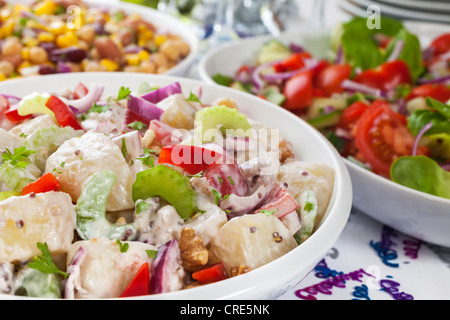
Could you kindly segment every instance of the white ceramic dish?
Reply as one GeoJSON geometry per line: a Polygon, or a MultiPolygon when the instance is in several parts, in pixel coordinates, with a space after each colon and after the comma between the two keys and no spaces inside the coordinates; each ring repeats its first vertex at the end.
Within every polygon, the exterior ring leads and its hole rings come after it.
{"type": "MultiPolygon", "coordinates": [[[[450,247],[450,237],[448,231],[450,227],[450,200],[433,196],[407,188],[362,169],[348,160],[344,160],[351,174],[353,187],[354,206],[375,219],[404,233],[435,244],[450,247]]],[[[263,43],[272,37],[263,36],[225,45],[206,55],[199,63],[199,74],[202,80],[208,83],[214,83],[211,77],[217,73],[232,75],[245,63],[254,64],[255,58],[263,43]]],[[[318,58],[324,56],[329,48],[329,30],[321,32],[312,34],[308,31],[283,34],[278,37],[283,43],[288,44],[292,41],[303,46],[318,58]]],[[[406,22],[405,25],[413,32],[419,35],[421,42],[424,46],[428,45],[437,35],[449,30],[445,25],[414,22],[406,22]]]]}
{"type": "MultiPolygon", "coordinates": [[[[126,85],[132,90],[136,90],[141,82],[146,81],[151,84],[166,85],[177,81],[181,83],[184,92],[187,96],[192,91],[202,87],[202,100],[206,103],[211,102],[219,97],[228,97],[235,100],[245,114],[252,118],[275,128],[279,128],[282,134],[292,141],[298,159],[308,160],[329,164],[335,171],[335,178],[334,187],[329,206],[316,232],[304,243],[280,258],[270,263],[243,275],[205,286],[164,294],[140,297],[144,299],[269,299],[274,299],[303,279],[328,252],[339,237],[348,219],[351,210],[352,196],[351,181],[346,167],[339,155],[323,136],[304,122],[290,113],[260,99],[229,88],[207,85],[200,81],[174,77],[124,73],[119,74],[103,73],[73,73],[64,75],[51,75],[44,77],[7,81],[0,84],[0,93],[6,93],[18,96],[24,96],[31,91],[44,92],[51,92],[64,87],[74,88],[80,81],[88,85],[94,82],[105,83],[105,96],[117,94],[120,87],[126,85]]],[[[0,295],[0,299],[17,298],[19,297],[0,295]]]]}
{"type": "Polygon", "coordinates": [[[166,31],[170,33],[178,35],[188,43],[191,49],[189,55],[178,64],[164,73],[165,75],[176,76],[185,76],[189,71],[197,57],[199,49],[199,39],[189,27],[181,21],[169,15],[151,8],[126,2],[102,0],[85,0],[86,3],[94,5],[100,5],[112,10],[122,10],[129,14],[140,14],[145,20],[150,22],[155,25],[158,29],[166,31]]]}

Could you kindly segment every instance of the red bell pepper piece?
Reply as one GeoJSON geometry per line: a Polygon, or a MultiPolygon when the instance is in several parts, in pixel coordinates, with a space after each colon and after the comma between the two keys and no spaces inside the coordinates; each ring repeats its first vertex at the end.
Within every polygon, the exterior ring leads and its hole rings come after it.
{"type": "Polygon", "coordinates": [[[150,294],[150,278],[149,263],[144,263],[139,269],[133,279],[124,290],[119,297],[130,297],[150,294]]]}
{"type": "Polygon", "coordinates": [[[301,53],[294,53],[289,57],[279,63],[275,64],[274,68],[277,73],[280,73],[290,71],[297,70],[305,66],[304,59],[310,57],[310,55],[309,54],[301,53]]]}
{"type": "Polygon", "coordinates": [[[193,175],[205,170],[215,163],[218,159],[222,158],[222,154],[216,152],[199,146],[185,145],[170,145],[162,148],[159,155],[158,163],[163,163],[175,165],[185,170],[188,174],[193,175]]]}
{"type": "Polygon", "coordinates": [[[54,112],[57,122],[63,127],[70,126],[76,130],[82,130],[82,128],[77,117],[72,111],[62,100],[55,96],[51,96],[46,103],[47,107],[54,112]]]}
{"type": "Polygon", "coordinates": [[[223,280],[228,278],[228,274],[225,266],[223,262],[219,262],[219,263],[214,264],[201,269],[197,271],[192,273],[192,278],[203,284],[211,283],[223,280]]]}
{"type": "Polygon", "coordinates": [[[43,193],[51,191],[55,191],[59,189],[61,186],[60,182],[59,182],[53,174],[49,172],[42,176],[37,180],[29,184],[22,189],[21,194],[22,195],[24,195],[32,193],[43,193]]]}
{"type": "Polygon", "coordinates": [[[0,96],[0,110],[4,111],[4,113],[7,118],[10,122],[20,122],[26,119],[31,117],[31,115],[23,116],[19,115],[18,112],[18,105],[11,106],[7,98],[1,95],[0,96]]]}

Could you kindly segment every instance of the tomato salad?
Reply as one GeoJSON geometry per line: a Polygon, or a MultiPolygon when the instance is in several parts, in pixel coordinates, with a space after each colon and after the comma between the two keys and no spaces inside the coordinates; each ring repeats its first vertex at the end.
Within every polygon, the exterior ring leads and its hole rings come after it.
{"type": "Polygon", "coordinates": [[[315,58],[304,48],[294,43],[285,44],[275,39],[267,41],[261,48],[255,65],[243,65],[234,76],[216,74],[213,78],[217,83],[255,94],[297,114],[326,135],[344,157],[379,175],[406,186],[441,197],[450,199],[450,33],[437,35],[428,48],[422,48],[417,36],[409,32],[401,22],[388,18],[383,18],[380,29],[367,29],[365,19],[356,18],[338,27],[331,41],[332,59],[315,58]]]}
{"type": "Polygon", "coordinates": [[[79,0],[42,0],[29,5],[0,1],[0,13],[2,24],[0,28],[0,80],[40,75],[74,72],[115,71],[136,72],[157,74],[166,72],[187,57],[191,50],[190,45],[178,35],[167,32],[162,25],[157,26],[143,18],[140,14],[128,14],[123,10],[105,7],[106,4],[97,5],[79,0]]]}
{"type": "Polygon", "coordinates": [[[103,98],[104,86],[98,82],[57,93],[32,93],[21,98],[3,94],[3,103],[17,111],[17,117],[12,121],[1,112],[0,145],[0,293],[41,298],[100,298],[129,297],[170,292],[219,281],[248,272],[274,260],[307,241],[326,211],[333,190],[334,170],[326,164],[297,160],[290,142],[239,111],[238,103],[226,97],[205,104],[201,100],[201,93],[184,96],[180,82],[161,87],[142,83],[135,93],[125,86],[112,96],[103,98]],[[272,143],[269,136],[278,138],[272,143]]]}

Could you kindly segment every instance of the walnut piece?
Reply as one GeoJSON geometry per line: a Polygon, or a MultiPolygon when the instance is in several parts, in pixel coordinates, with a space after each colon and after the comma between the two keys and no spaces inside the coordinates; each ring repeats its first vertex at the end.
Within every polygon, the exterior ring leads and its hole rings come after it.
{"type": "Polygon", "coordinates": [[[161,149],[161,146],[159,142],[156,137],[156,132],[152,129],[148,128],[150,129],[147,129],[144,135],[141,140],[141,141],[143,147],[156,152],[158,155],[161,149]]]}
{"type": "Polygon", "coordinates": [[[195,234],[195,230],[191,228],[182,227],[180,237],[179,246],[183,267],[187,270],[192,272],[197,270],[201,267],[207,264],[209,257],[209,251],[204,247],[203,242],[201,238],[195,234]]]}
{"type": "Polygon", "coordinates": [[[279,146],[280,155],[279,158],[280,162],[283,163],[287,160],[290,159],[295,158],[295,156],[293,152],[293,147],[291,143],[292,142],[287,141],[283,139],[283,140],[280,141],[279,146]]]}

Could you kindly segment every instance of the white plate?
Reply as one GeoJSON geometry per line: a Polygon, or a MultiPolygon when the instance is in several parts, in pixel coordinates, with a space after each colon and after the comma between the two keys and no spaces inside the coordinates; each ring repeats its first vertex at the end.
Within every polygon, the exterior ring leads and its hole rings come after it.
{"type": "Polygon", "coordinates": [[[362,9],[366,9],[372,5],[376,5],[380,7],[382,15],[390,16],[401,19],[412,20],[419,20],[436,22],[443,23],[449,23],[449,18],[448,14],[434,13],[425,12],[417,10],[409,10],[401,8],[391,6],[383,4],[375,3],[369,0],[348,0],[349,3],[352,3],[362,9]]]}
{"type": "MultiPolygon", "coordinates": [[[[433,196],[404,187],[365,170],[349,161],[345,160],[352,178],[353,188],[354,206],[379,221],[404,233],[435,244],[450,247],[450,237],[448,231],[450,227],[450,200],[433,196]]],[[[199,63],[199,76],[208,83],[214,83],[212,77],[217,73],[232,75],[244,64],[255,64],[256,54],[260,51],[262,44],[272,37],[266,36],[242,41],[223,46],[207,54],[199,63]]],[[[308,31],[280,35],[278,39],[288,45],[292,41],[302,45],[314,55],[319,53],[318,57],[325,55],[329,47],[329,30],[312,34],[308,31]]],[[[433,25],[417,22],[408,22],[406,26],[412,31],[416,33],[425,45],[444,30],[442,25],[433,25]]]]}
{"type": "MultiPolygon", "coordinates": [[[[122,73],[72,73],[68,74],[6,81],[0,84],[0,93],[6,93],[18,96],[24,96],[31,91],[44,92],[52,92],[59,89],[67,88],[73,88],[81,81],[87,85],[94,82],[99,82],[105,84],[105,96],[116,95],[120,87],[124,85],[135,91],[143,81],[162,86],[178,81],[186,95],[202,86],[202,101],[207,104],[220,97],[227,97],[236,101],[242,112],[254,119],[274,128],[279,128],[283,136],[292,141],[298,159],[308,160],[328,164],[335,170],[335,180],[329,206],[317,231],[304,243],[280,258],[272,262],[243,275],[212,284],[165,294],[142,297],[138,299],[181,299],[185,300],[206,299],[274,299],[294,286],[324,257],[338,239],[346,223],[350,213],[352,200],[351,181],[346,167],[339,155],[330,144],[320,133],[292,114],[256,97],[228,88],[208,85],[201,81],[157,75],[153,75],[122,73]]],[[[11,298],[15,299],[19,297],[0,295],[0,299],[11,298]]]]}
{"type": "Polygon", "coordinates": [[[189,27],[181,21],[169,15],[151,8],[126,2],[101,0],[86,0],[87,4],[101,5],[109,9],[116,10],[120,9],[129,14],[140,14],[145,20],[150,22],[155,25],[158,29],[167,31],[167,32],[178,35],[188,43],[191,49],[191,50],[188,56],[175,66],[164,73],[165,75],[180,76],[186,76],[197,57],[199,49],[199,39],[189,27]]]}

